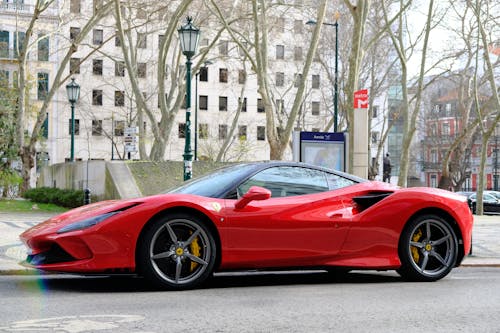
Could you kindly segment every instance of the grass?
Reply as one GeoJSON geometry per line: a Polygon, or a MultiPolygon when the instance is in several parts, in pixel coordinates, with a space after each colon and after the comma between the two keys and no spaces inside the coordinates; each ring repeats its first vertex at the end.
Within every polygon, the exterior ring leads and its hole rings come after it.
{"type": "Polygon", "coordinates": [[[52,212],[56,213],[60,212],[64,212],[69,209],[62,207],[52,204],[39,203],[35,203],[29,200],[22,200],[16,199],[12,200],[4,199],[0,199],[0,212],[31,212],[35,211],[42,212],[52,212]]]}

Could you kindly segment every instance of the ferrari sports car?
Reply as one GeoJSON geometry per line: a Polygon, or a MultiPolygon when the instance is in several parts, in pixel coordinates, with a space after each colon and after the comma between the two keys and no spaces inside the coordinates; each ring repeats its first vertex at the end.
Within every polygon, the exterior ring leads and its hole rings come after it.
{"type": "Polygon", "coordinates": [[[447,191],[429,188],[399,188],[386,183],[364,180],[351,175],[306,164],[289,162],[257,162],[233,165],[188,182],[166,193],[142,198],[99,202],[72,210],[50,219],[24,232],[20,237],[29,250],[24,265],[42,270],[84,274],[132,274],[143,276],[147,282],[161,289],[186,289],[198,286],[215,272],[240,270],[321,269],[333,272],[364,269],[395,270],[405,279],[413,281],[434,281],[444,277],[461,262],[470,249],[473,219],[465,197],[447,191]]]}

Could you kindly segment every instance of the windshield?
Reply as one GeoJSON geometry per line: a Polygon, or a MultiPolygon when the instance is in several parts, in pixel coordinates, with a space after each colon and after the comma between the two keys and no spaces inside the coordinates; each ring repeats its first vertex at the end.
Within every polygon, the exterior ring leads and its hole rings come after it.
{"type": "Polygon", "coordinates": [[[219,197],[232,188],[235,188],[238,183],[247,177],[244,176],[255,166],[249,165],[242,165],[240,164],[219,169],[209,174],[189,181],[190,182],[185,183],[179,187],[169,190],[164,193],[174,193],[191,194],[215,198],[219,197]]]}

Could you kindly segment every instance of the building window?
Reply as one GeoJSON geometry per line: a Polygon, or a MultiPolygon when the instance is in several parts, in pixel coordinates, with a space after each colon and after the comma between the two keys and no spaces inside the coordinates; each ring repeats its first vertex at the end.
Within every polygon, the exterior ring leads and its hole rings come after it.
{"type": "Polygon", "coordinates": [[[15,56],[18,57],[23,50],[23,46],[26,35],[25,32],[15,31],[14,34],[14,48],[15,56]]]}
{"type": "Polygon", "coordinates": [[[430,187],[435,188],[437,188],[438,184],[437,183],[437,175],[434,174],[430,176],[430,187]]]}
{"type": "Polygon", "coordinates": [[[302,47],[294,47],[294,60],[297,61],[302,61],[303,59],[303,51],[302,47]]]}
{"type": "Polygon", "coordinates": [[[372,109],[372,118],[377,118],[378,116],[378,106],[373,106],[372,109]]]}
{"type": "Polygon", "coordinates": [[[81,7],[80,0],[71,0],[70,3],[70,12],[75,14],[79,14],[81,10],[81,7]]]}
{"type": "Polygon", "coordinates": [[[300,73],[296,73],[294,76],[294,87],[299,87],[302,80],[302,74],[300,73]]]}
{"type": "Polygon", "coordinates": [[[185,123],[178,123],[178,138],[186,138],[185,131],[185,127],[186,127],[185,123]]]}
{"type": "Polygon", "coordinates": [[[99,29],[94,29],[93,32],[93,44],[96,45],[101,45],[103,42],[103,30],[99,29]]]}
{"type": "Polygon", "coordinates": [[[117,30],[115,33],[115,46],[117,47],[121,47],[122,44],[121,39],[117,30]]]}
{"type": "Polygon", "coordinates": [[[207,139],[208,137],[208,124],[204,123],[200,124],[199,123],[198,136],[201,139],[207,139]]]}
{"type": "Polygon", "coordinates": [[[284,82],[285,74],[282,72],[277,72],[275,76],[276,84],[277,87],[281,87],[284,86],[284,82]]]}
{"type": "Polygon", "coordinates": [[[219,126],[219,130],[218,134],[219,140],[223,140],[227,138],[228,128],[228,126],[224,124],[220,125],[219,126]]]}
{"type": "Polygon", "coordinates": [[[103,98],[102,100],[103,95],[103,91],[101,90],[93,90],[92,93],[92,105],[96,105],[101,106],[103,105],[103,98]]]}
{"type": "Polygon", "coordinates": [[[446,122],[442,124],[442,135],[445,136],[449,136],[450,134],[450,124],[446,122]]]}
{"type": "Polygon", "coordinates": [[[102,136],[103,131],[102,130],[102,120],[92,120],[92,136],[102,136]]]}
{"type": "Polygon", "coordinates": [[[199,109],[202,110],[208,110],[208,96],[204,95],[200,95],[199,98],[199,109]]]}
{"type": "Polygon", "coordinates": [[[137,11],[137,18],[139,19],[143,19],[143,20],[147,19],[147,12],[142,8],[138,8],[137,11]]]}
{"type": "Polygon", "coordinates": [[[49,81],[49,74],[47,73],[38,73],[37,77],[38,77],[37,83],[38,87],[37,86],[38,94],[38,100],[45,100],[47,96],[49,88],[48,89],[49,81]]]}
{"type": "Polygon", "coordinates": [[[137,66],[137,77],[142,78],[146,78],[147,70],[147,64],[145,63],[138,63],[137,66]]]}
{"type": "Polygon", "coordinates": [[[265,113],[265,107],[262,99],[259,98],[257,101],[257,112],[260,113],[265,113]]]}
{"type": "Polygon", "coordinates": [[[227,56],[229,51],[229,42],[227,41],[221,41],[219,44],[219,54],[227,56]]]}
{"type": "Polygon", "coordinates": [[[376,144],[378,143],[379,133],[380,132],[372,132],[371,135],[371,140],[372,144],[376,144]]]}
{"type": "Polygon", "coordinates": [[[276,99],[276,104],[277,112],[285,113],[283,112],[285,112],[284,101],[283,99],[276,99]]]}
{"type": "Polygon", "coordinates": [[[284,58],[285,49],[284,45],[276,45],[276,59],[281,60],[285,59],[284,58]]]}
{"type": "Polygon", "coordinates": [[[312,115],[319,115],[320,113],[320,103],[318,102],[312,102],[311,107],[312,113],[311,111],[312,115]]]}
{"type": "Polygon", "coordinates": [[[79,74],[80,72],[80,58],[70,58],[70,74],[79,74]]]}
{"type": "Polygon", "coordinates": [[[114,121],[114,136],[124,136],[125,122],[126,121],[120,120],[116,120],[118,121],[114,121]]]}
{"type": "Polygon", "coordinates": [[[266,137],[265,128],[265,126],[257,126],[257,140],[260,141],[265,141],[266,137]]]}
{"type": "Polygon", "coordinates": [[[302,20],[295,20],[294,23],[294,34],[302,34],[303,30],[303,28],[304,24],[302,20]]]}
{"type": "Polygon", "coordinates": [[[144,33],[137,33],[137,48],[141,48],[143,49],[147,48],[147,35],[144,33]]]}
{"type": "Polygon", "coordinates": [[[238,75],[238,83],[240,84],[244,84],[246,81],[246,71],[244,70],[239,70],[238,75]]]}
{"type": "Polygon", "coordinates": [[[1,31],[0,32],[0,57],[3,58],[9,58],[9,45],[10,35],[9,31],[3,30],[1,31]]]}
{"type": "Polygon", "coordinates": [[[241,97],[240,99],[239,97],[238,100],[239,105],[241,105],[241,111],[243,112],[247,112],[247,99],[245,96],[242,101],[241,97]]]}
{"type": "Polygon", "coordinates": [[[223,96],[219,96],[219,111],[227,111],[227,97],[223,96]]]}
{"type": "Polygon", "coordinates": [[[200,45],[201,46],[208,46],[209,44],[209,39],[207,38],[203,38],[202,40],[201,38],[200,45]]]}
{"type": "Polygon", "coordinates": [[[320,87],[320,75],[312,75],[312,88],[315,89],[319,89],[320,87]]]}
{"type": "Polygon", "coordinates": [[[102,76],[103,72],[103,60],[99,59],[93,59],[93,63],[92,67],[93,69],[93,74],[96,75],[102,76]]]}
{"type": "Polygon", "coordinates": [[[276,31],[280,33],[284,33],[285,31],[286,22],[285,18],[281,17],[277,17],[279,18],[276,18],[276,31]]]}
{"type": "MultiPolygon", "coordinates": [[[[10,72],[6,70],[0,70],[0,87],[5,87],[9,86],[9,80],[10,72]]],[[[2,93],[0,91],[0,97],[2,93]]]]}
{"type": "Polygon", "coordinates": [[[93,0],[93,11],[94,15],[98,13],[97,12],[103,7],[103,0],[93,0]]]}
{"type": "Polygon", "coordinates": [[[49,37],[44,37],[40,33],[39,38],[40,38],[38,42],[38,61],[48,61],[49,59],[49,37]]]}
{"type": "Polygon", "coordinates": [[[125,77],[125,65],[124,61],[115,61],[115,76],[125,77]]]}
{"type": "Polygon", "coordinates": [[[199,71],[199,77],[201,82],[207,82],[208,80],[208,67],[201,67],[199,71]]]}
{"type": "Polygon", "coordinates": [[[247,140],[247,126],[245,125],[240,125],[238,128],[238,136],[240,140],[247,140]]]}
{"type": "Polygon", "coordinates": [[[42,137],[46,139],[48,138],[49,126],[49,120],[48,113],[46,113],[46,116],[44,122],[42,124],[41,131],[42,137]]]}
{"type": "MultiPolygon", "coordinates": [[[[80,128],[79,119],[74,119],[75,128],[74,129],[74,135],[79,135],[80,133],[80,128]]],[[[67,134],[71,135],[72,133],[72,120],[70,117],[69,122],[69,133],[67,134]]]]}
{"type": "Polygon", "coordinates": [[[226,83],[228,82],[228,72],[227,68],[220,68],[219,71],[219,82],[226,83]]]}
{"type": "Polygon", "coordinates": [[[115,91],[115,106],[119,107],[124,106],[124,102],[125,98],[124,95],[124,91],[115,91]]]}
{"type": "Polygon", "coordinates": [[[70,27],[70,41],[74,42],[80,33],[80,28],[76,27],[70,27]]]}

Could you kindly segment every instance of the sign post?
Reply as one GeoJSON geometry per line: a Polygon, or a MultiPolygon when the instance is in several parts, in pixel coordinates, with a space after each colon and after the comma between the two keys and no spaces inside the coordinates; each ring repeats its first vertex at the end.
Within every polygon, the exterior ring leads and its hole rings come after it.
{"type": "Polygon", "coordinates": [[[124,138],[125,150],[128,154],[128,159],[131,159],[131,153],[133,152],[137,152],[138,135],[138,127],[126,127],[124,131],[124,138]]]}
{"type": "Polygon", "coordinates": [[[354,119],[352,128],[354,140],[353,145],[353,174],[359,177],[368,178],[369,158],[368,150],[369,144],[368,135],[369,137],[368,118],[368,111],[369,97],[367,88],[354,92],[354,119]]]}

